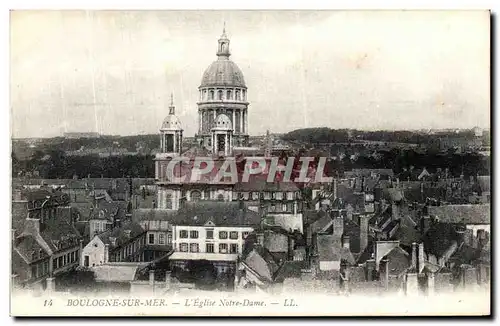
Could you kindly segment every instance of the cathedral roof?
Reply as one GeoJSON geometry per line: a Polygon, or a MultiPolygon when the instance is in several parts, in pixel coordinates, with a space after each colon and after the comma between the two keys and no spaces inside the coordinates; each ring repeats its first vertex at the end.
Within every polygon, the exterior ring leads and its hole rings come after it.
{"type": "Polygon", "coordinates": [[[245,81],[242,73],[239,67],[232,61],[225,57],[221,57],[212,63],[205,71],[203,75],[200,87],[219,86],[242,87],[246,87],[245,81]]]}

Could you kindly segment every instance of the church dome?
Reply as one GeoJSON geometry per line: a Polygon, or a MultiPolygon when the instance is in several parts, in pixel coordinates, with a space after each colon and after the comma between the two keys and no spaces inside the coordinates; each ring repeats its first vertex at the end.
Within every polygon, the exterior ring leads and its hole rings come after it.
{"type": "Polygon", "coordinates": [[[231,54],[229,48],[230,41],[227,36],[225,31],[225,27],[224,25],[223,33],[218,41],[218,48],[216,53],[218,60],[214,61],[205,71],[203,75],[200,87],[210,87],[214,86],[233,87],[246,87],[242,72],[236,64],[232,61],[229,58],[231,54]]]}
{"type": "Polygon", "coordinates": [[[176,115],[167,115],[163,121],[161,128],[163,131],[163,129],[167,129],[171,130],[173,129],[178,130],[182,129],[181,123],[176,115]]]}
{"type": "Polygon", "coordinates": [[[231,121],[228,116],[224,114],[220,114],[216,119],[214,122],[213,128],[215,129],[232,130],[232,125],[231,121]]]}
{"type": "Polygon", "coordinates": [[[171,94],[171,102],[169,108],[169,115],[167,115],[163,121],[161,128],[161,130],[182,130],[182,127],[180,121],[176,115],[175,114],[175,107],[173,101],[173,94],[171,94]]]}
{"type": "Polygon", "coordinates": [[[200,87],[224,86],[237,87],[246,87],[243,75],[239,67],[232,61],[226,58],[221,58],[213,62],[206,70],[203,75],[200,87]]]}

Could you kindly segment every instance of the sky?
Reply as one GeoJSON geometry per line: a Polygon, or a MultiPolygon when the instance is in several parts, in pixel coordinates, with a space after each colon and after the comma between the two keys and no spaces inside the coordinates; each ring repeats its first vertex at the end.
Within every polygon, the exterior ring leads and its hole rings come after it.
{"type": "Polygon", "coordinates": [[[12,11],[10,25],[10,80],[11,134],[15,138],[60,136],[65,132],[98,132],[102,134],[129,135],[157,133],[168,110],[171,92],[186,136],[193,136],[198,127],[197,102],[198,90],[204,70],[216,59],[217,42],[225,22],[233,60],[242,70],[248,89],[250,135],[262,135],[268,130],[278,133],[309,127],[347,128],[369,130],[464,128],[490,127],[490,17],[487,11],[127,11],[12,11]]]}

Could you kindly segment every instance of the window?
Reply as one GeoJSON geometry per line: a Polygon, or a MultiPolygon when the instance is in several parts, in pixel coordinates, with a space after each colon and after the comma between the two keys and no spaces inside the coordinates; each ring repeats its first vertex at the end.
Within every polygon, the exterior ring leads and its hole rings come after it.
{"type": "Polygon", "coordinates": [[[220,243],[222,244],[219,244],[219,252],[222,253],[227,253],[228,247],[228,245],[224,243],[220,243]]]}
{"type": "Polygon", "coordinates": [[[63,263],[63,257],[62,256],[58,258],[58,265],[59,267],[63,267],[64,266],[63,263]]]}
{"type": "Polygon", "coordinates": [[[264,199],[268,200],[271,199],[271,195],[270,192],[265,192],[264,195],[264,199]]]}
{"type": "Polygon", "coordinates": [[[233,254],[237,254],[238,252],[238,244],[231,244],[230,247],[230,253],[233,254]]]}
{"type": "Polygon", "coordinates": [[[190,200],[193,202],[197,202],[201,200],[201,192],[199,191],[192,191],[190,195],[190,200]]]}
{"type": "Polygon", "coordinates": [[[287,205],[286,204],[282,204],[282,211],[285,212],[287,211],[287,205]]]}
{"type": "Polygon", "coordinates": [[[259,193],[257,192],[252,192],[252,199],[254,200],[258,200],[259,198],[259,193]]]}
{"type": "Polygon", "coordinates": [[[227,99],[231,99],[232,95],[232,94],[231,90],[228,90],[227,93],[227,99]]]}
{"type": "Polygon", "coordinates": [[[206,238],[209,239],[213,239],[214,237],[214,233],[213,229],[206,229],[206,238]]]}
{"type": "Polygon", "coordinates": [[[179,248],[181,252],[188,252],[188,244],[186,243],[181,243],[179,248]]]}
{"type": "Polygon", "coordinates": [[[282,200],[283,198],[283,193],[281,192],[276,192],[276,200],[282,200]]]}
{"type": "Polygon", "coordinates": [[[231,231],[230,234],[230,239],[238,239],[238,232],[234,231],[231,231]]]}
{"type": "Polygon", "coordinates": [[[235,100],[240,100],[240,94],[239,90],[236,90],[235,95],[235,100]]]}
{"type": "Polygon", "coordinates": [[[226,231],[220,231],[219,234],[219,239],[227,239],[228,236],[226,231]]]}
{"type": "Polygon", "coordinates": [[[287,199],[289,200],[293,200],[294,198],[294,193],[292,192],[288,192],[287,195],[287,199]]]}
{"type": "Polygon", "coordinates": [[[207,243],[206,246],[206,252],[209,253],[214,253],[214,244],[212,243],[207,243]]]}
{"type": "Polygon", "coordinates": [[[244,231],[246,232],[242,232],[242,238],[245,239],[246,239],[249,233],[248,231],[244,231]]]}
{"type": "Polygon", "coordinates": [[[220,90],[218,92],[218,100],[223,100],[223,92],[224,91],[220,90]]]}
{"type": "Polygon", "coordinates": [[[154,244],[155,242],[155,235],[153,234],[149,234],[148,237],[148,244],[154,244]]]}
{"type": "MultiPolygon", "coordinates": [[[[172,209],[173,207],[172,198],[173,200],[172,194],[168,193],[167,193],[165,197],[165,205],[166,209],[172,209]]],[[[173,149],[172,150],[173,152],[173,149]]]]}
{"type": "Polygon", "coordinates": [[[214,100],[214,92],[215,91],[211,90],[209,92],[209,98],[210,100],[214,100]]]}
{"type": "Polygon", "coordinates": [[[196,243],[191,243],[190,246],[190,252],[195,252],[193,253],[199,252],[199,245],[196,243]]]}
{"type": "Polygon", "coordinates": [[[243,195],[244,200],[248,200],[250,195],[249,196],[249,192],[244,192],[243,195]]]}
{"type": "Polygon", "coordinates": [[[199,238],[198,237],[198,231],[190,231],[190,238],[195,239],[199,238]]]}
{"type": "Polygon", "coordinates": [[[172,242],[172,234],[168,233],[167,236],[167,243],[169,246],[172,242]]]}
{"type": "Polygon", "coordinates": [[[223,194],[219,194],[217,197],[217,200],[220,201],[224,201],[224,195],[223,194]]]}
{"type": "Polygon", "coordinates": [[[270,212],[276,212],[276,205],[272,204],[269,209],[270,212]]]}
{"type": "Polygon", "coordinates": [[[159,236],[159,243],[160,245],[164,245],[165,243],[165,235],[164,233],[160,233],[159,236]]]}
{"type": "Polygon", "coordinates": [[[179,236],[181,238],[188,238],[188,231],[186,230],[181,230],[179,236]]]}

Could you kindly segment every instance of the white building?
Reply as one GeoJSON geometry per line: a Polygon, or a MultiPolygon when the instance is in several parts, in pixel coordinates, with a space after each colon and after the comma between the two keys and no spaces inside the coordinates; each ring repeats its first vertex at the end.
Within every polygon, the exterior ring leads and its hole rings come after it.
{"type": "Polygon", "coordinates": [[[172,220],[172,243],[174,252],[169,258],[173,266],[183,267],[190,260],[210,260],[219,271],[223,271],[229,267],[235,268],[234,264],[241,253],[246,236],[259,226],[260,220],[259,213],[243,208],[238,202],[217,202],[206,201],[195,204],[187,204],[172,220]]]}

